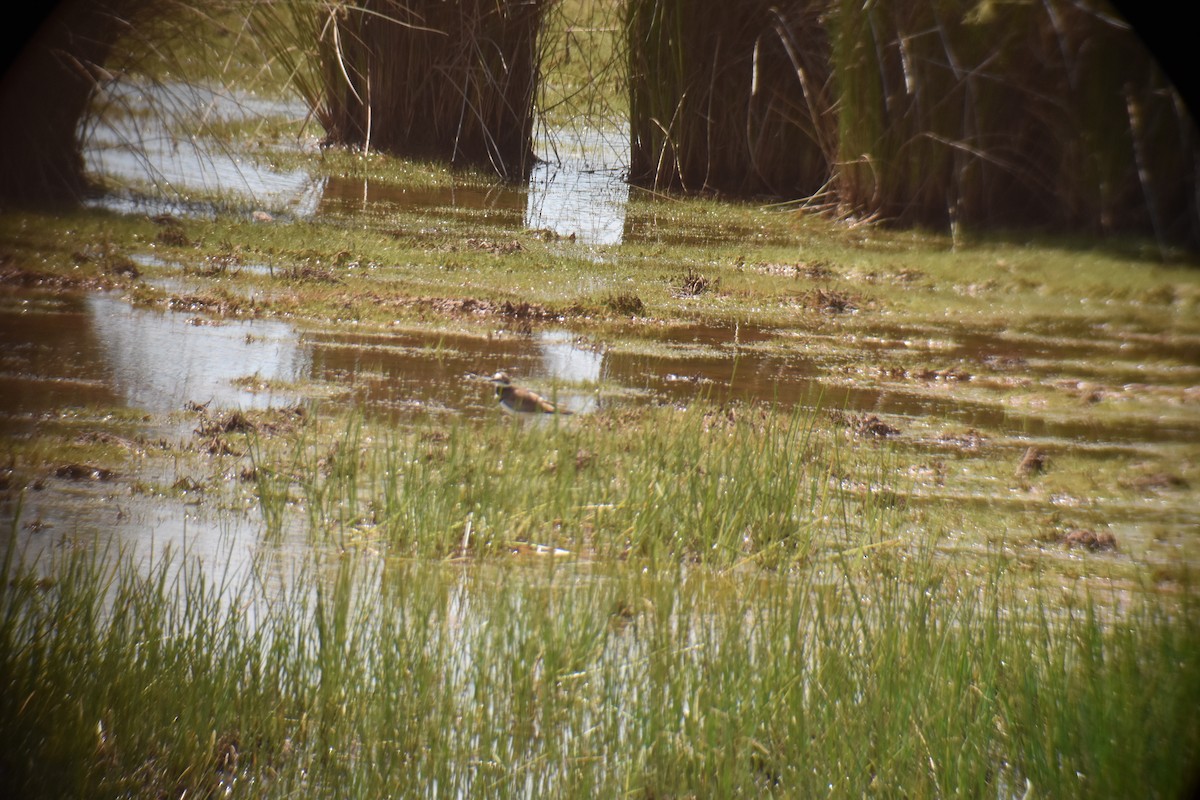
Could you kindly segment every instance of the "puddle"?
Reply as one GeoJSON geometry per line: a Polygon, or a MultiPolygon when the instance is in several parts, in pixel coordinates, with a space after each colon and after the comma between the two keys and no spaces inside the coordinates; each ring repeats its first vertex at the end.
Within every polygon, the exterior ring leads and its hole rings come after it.
{"type": "MultiPolygon", "coordinates": [[[[26,490],[22,497],[15,544],[26,563],[50,558],[50,549],[126,548],[144,557],[170,549],[177,556],[202,559],[206,564],[225,564],[232,573],[252,566],[255,550],[261,546],[261,522],[254,513],[234,514],[206,509],[200,505],[149,497],[130,496],[127,486],[117,483],[109,485],[81,482],[70,485],[61,480],[39,491],[26,490]]],[[[11,520],[16,511],[11,496],[0,497],[0,517],[11,520]]],[[[300,541],[287,542],[289,549],[300,552],[300,541]]]]}
{"type": "Polygon", "coordinates": [[[786,407],[797,405],[885,415],[903,420],[934,418],[1017,438],[1073,441],[1092,445],[1200,441],[1200,427],[1153,420],[1124,420],[1118,425],[1102,425],[1088,420],[1056,419],[1013,413],[1001,405],[925,394],[920,389],[845,387],[805,354],[749,349],[744,345],[772,337],[768,330],[691,326],[672,331],[663,355],[598,349],[562,330],[488,339],[472,336],[434,335],[418,332],[369,334],[326,331],[307,331],[302,339],[311,352],[312,378],[350,388],[355,405],[389,416],[418,410],[473,415],[495,413],[491,386],[471,376],[487,376],[500,369],[510,373],[516,381],[545,394],[559,384],[557,399],[577,413],[632,402],[688,403],[703,395],[715,400],[770,401],[786,407]]]}
{"type": "Polygon", "coordinates": [[[136,307],[109,295],[19,293],[3,296],[0,305],[0,410],[9,420],[36,417],[68,406],[121,405],[154,413],[168,413],[181,410],[187,402],[212,403],[215,407],[258,408],[295,402],[295,393],[271,390],[270,382],[292,382],[308,374],[307,356],[289,324],[273,321],[214,321],[182,314],[136,307]],[[250,389],[240,384],[253,377],[250,389]]]}
{"type": "Polygon", "coordinates": [[[877,352],[926,350],[940,359],[1012,365],[1025,372],[1062,373],[1066,364],[1077,377],[1097,376],[1142,380],[1148,371],[1155,370],[1181,381],[1192,383],[1200,379],[1200,338],[1189,336],[1157,336],[1139,335],[1110,326],[1085,323],[1069,325],[1060,320],[1042,325],[1034,323],[1024,330],[971,330],[960,327],[914,326],[872,326],[865,336],[854,339],[854,344],[877,352]]]}
{"type": "Polygon", "coordinates": [[[482,189],[475,185],[452,185],[442,188],[412,188],[379,179],[331,177],[324,181],[317,216],[367,215],[379,219],[394,220],[398,215],[422,215],[434,223],[473,223],[515,229],[543,230],[586,246],[619,244],[622,240],[629,189],[624,179],[628,136],[618,131],[562,130],[543,136],[536,145],[540,156],[526,186],[497,185],[482,189]]]}
{"type": "Polygon", "coordinates": [[[621,243],[625,225],[625,210],[629,195],[629,187],[624,178],[628,162],[628,132],[618,130],[561,130],[552,132],[537,143],[537,151],[543,160],[535,166],[530,178],[525,223],[528,228],[536,230],[545,229],[588,245],[613,245],[621,243]]]}
{"type": "Polygon", "coordinates": [[[189,214],[193,211],[188,196],[193,191],[218,196],[231,193],[248,196],[257,205],[303,217],[313,214],[320,196],[320,186],[303,170],[279,172],[232,151],[202,133],[208,126],[269,116],[303,119],[307,111],[297,103],[286,104],[243,95],[233,96],[198,85],[173,82],[154,84],[115,80],[102,85],[95,103],[98,111],[82,134],[86,169],[95,176],[125,184],[157,186],[163,195],[157,199],[110,194],[95,203],[118,212],[189,214]]]}
{"type": "Polygon", "coordinates": [[[348,387],[353,405],[384,416],[404,416],[417,412],[450,413],[479,416],[497,413],[493,386],[486,379],[497,371],[507,371],[524,383],[580,414],[600,406],[594,392],[562,384],[594,384],[603,378],[603,355],[574,343],[570,333],[549,332],[538,335],[493,338],[459,335],[432,335],[418,332],[367,334],[317,330],[305,332],[302,339],[310,354],[313,379],[348,387]]]}
{"type": "Polygon", "coordinates": [[[604,350],[561,330],[490,338],[461,335],[432,335],[420,332],[368,334],[318,330],[306,332],[302,339],[311,352],[314,379],[350,387],[355,404],[382,413],[417,410],[455,412],[471,415],[495,413],[494,390],[484,379],[497,371],[507,371],[517,382],[549,396],[577,413],[633,402],[687,403],[702,394],[751,400],[776,398],[782,405],[814,401],[819,391],[812,366],[798,359],[750,354],[734,359],[731,343],[728,352],[714,350],[717,331],[698,328],[685,328],[676,343],[695,346],[699,355],[686,351],[659,356],[604,350]]]}
{"type": "MultiPolygon", "coordinates": [[[[42,420],[60,418],[73,407],[125,408],[165,415],[182,410],[187,402],[210,403],[213,408],[260,408],[297,402],[296,393],[271,389],[269,381],[293,381],[309,373],[307,355],[290,325],[274,321],[233,321],[216,324],[189,315],[134,307],[114,296],[26,291],[0,294],[0,434],[22,436],[42,420]]],[[[14,544],[25,559],[48,558],[50,548],[117,548],[136,544],[140,555],[170,547],[175,553],[240,570],[250,567],[262,528],[254,509],[230,513],[197,498],[161,497],[131,492],[130,476],[118,474],[114,480],[77,479],[51,471],[19,493],[0,491],[0,518],[15,523],[14,544]]],[[[190,440],[195,421],[189,417],[178,428],[159,418],[146,424],[151,437],[165,430],[190,440]]],[[[152,476],[135,464],[139,477],[169,485],[186,476],[173,473],[179,463],[151,468],[166,471],[152,476]]]]}
{"type": "Polygon", "coordinates": [[[629,136],[617,130],[562,129],[544,133],[535,144],[542,160],[535,166],[527,185],[486,187],[454,185],[437,189],[415,189],[377,179],[337,177],[314,179],[304,170],[278,171],[230,150],[202,133],[210,126],[263,117],[305,118],[304,105],[224,93],[199,85],[176,82],[142,83],[119,78],[102,85],[96,101],[96,113],[82,134],[86,168],[93,176],[123,184],[158,187],[160,197],[117,193],[101,198],[94,204],[122,213],[169,213],[186,216],[197,212],[188,195],[196,191],[211,197],[232,194],[249,197],[255,205],[298,218],[328,215],[371,215],[387,219],[417,213],[456,222],[470,221],[516,229],[544,230],[586,245],[616,245],[622,240],[629,189],[624,180],[629,136]]]}
{"type": "MultiPolygon", "coordinates": [[[[180,411],[188,402],[211,403],[215,407],[251,409],[294,404],[301,396],[287,387],[309,380],[334,387],[338,401],[395,419],[415,413],[495,414],[493,391],[485,379],[499,369],[579,413],[628,402],[689,403],[697,397],[821,407],[910,419],[930,417],[1008,436],[1116,444],[1200,441],[1200,428],[1186,421],[1131,418],[1114,423],[1013,412],[1001,404],[934,394],[924,380],[865,387],[848,383],[829,364],[816,361],[803,349],[755,347],[776,338],[774,331],[746,326],[683,326],[664,332],[651,353],[607,349],[564,330],[487,337],[414,331],[369,333],[315,328],[299,332],[290,324],[273,320],[223,320],[137,307],[109,295],[42,294],[28,292],[9,295],[0,304],[0,390],[5,398],[0,408],[9,420],[33,418],[66,406],[115,404],[159,414],[180,411]]],[[[992,358],[1042,355],[1046,375],[1070,380],[1075,361],[1105,363],[1108,344],[1100,342],[1089,351],[1081,342],[1065,346],[1072,358],[1065,365],[1046,341],[1036,347],[1007,333],[894,330],[861,336],[853,344],[934,353],[948,365],[962,364],[970,371],[992,358]]],[[[1131,361],[1129,368],[1145,374],[1146,364],[1131,361]]]]}
{"type": "Polygon", "coordinates": [[[254,377],[259,385],[272,382],[294,382],[307,372],[306,357],[289,325],[274,321],[221,321],[133,307],[120,300],[104,296],[87,298],[92,328],[107,354],[106,367],[114,386],[129,406],[156,412],[175,411],[188,402],[211,403],[214,407],[264,408],[296,401],[296,395],[290,392],[252,391],[238,387],[237,380],[254,377]]]}
{"type": "Polygon", "coordinates": [[[423,214],[451,222],[471,221],[516,229],[522,225],[525,202],[525,191],[499,185],[482,190],[477,186],[452,185],[448,187],[416,189],[382,180],[333,176],[324,181],[320,202],[316,210],[316,216],[366,215],[391,219],[401,215],[423,214]]]}
{"type": "Polygon", "coordinates": [[[102,367],[105,356],[103,345],[92,330],[84,296],[22,292],[11,295],[0,295],[0,408],[6,416],[38,416],[67,405],[111,405],[118,402],[119,394],[102,367]]]}

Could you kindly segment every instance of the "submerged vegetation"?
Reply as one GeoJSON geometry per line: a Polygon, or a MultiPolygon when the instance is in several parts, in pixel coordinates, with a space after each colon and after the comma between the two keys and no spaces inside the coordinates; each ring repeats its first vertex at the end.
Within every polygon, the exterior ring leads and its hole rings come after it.
{"type": "MultiPolygon", "coordinates": [[[[624,190],[609,241],[534,214],[547,187],[359,149],[321,148],[297,107],[256,97],[249,115],[227,114],[220,92],[190,94],[174,67],[212,64],[202,37],[177,39],[203,52],[157,68],[145,82],[118,75],[94,107],[102,117],[146,116],[138,98],[208,97],[203,113],[156,127],[171,153],[210,138],[241,175],[295,179],[294,196],[126,179],[105,157],[153,141],[88,138],[90,162],[114,193],[71,214],[4,209],[0,222],[0,795],[17,797],[774,796],[1179,797],[1192,788],[1200,758],[1200,620],[1195,579],[1200,478],[1200,275],[1191,256],[1155,239],[1076,240],[891,229],[806,209],[624,190]],[[527,418],[500,413],[488,376],[501,369],[574,413],[527,418]]],[[[646,99],[588,95],[587,85],[617,86],[623,31],[610,4],[555,4],[542,40],[544,124],[570,131],[573,108],[609,113],[646,99]]],[[[791,68],[797,17],[784,9],[756,50],[759,70],[791,68]]],[[[911,66],[917,117],[931,85],[983,102],[982,73],[950,86],[925,75],[937,52],[911,66]]],[[[222,56],[259,93],[273,87],[239,37],[222,56]]],[[[800,114],[766,77],[748,112],[800,114]]],[[[728,3],[707,21],[732,37],[753,4],[728,3]]],[[[883,64],[895,4],[871,4],[883,64]]],[[[803,146],[782,133],[758,140],[757,158],[803,146]]],[[[306,5],[289,0],[257,9],[287,26],[306,5]]],[[[236,3],[204,17],[229,33],[236,3]]],[[[689,24],[660,5],[652,25],[689,24]]],[[[606,210],[581,180],[575,186],[595,214],[606,210]]],[[[336,16],[339,36],[363,21],[336,16]]]]}

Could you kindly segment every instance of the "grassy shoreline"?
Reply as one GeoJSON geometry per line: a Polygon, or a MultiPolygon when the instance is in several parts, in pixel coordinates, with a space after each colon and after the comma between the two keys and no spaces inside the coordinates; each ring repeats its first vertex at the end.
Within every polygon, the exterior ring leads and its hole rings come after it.
{"type": "Polygon", "coordinates": [[[249,575],[234,576],[183,557],[162,555],[149,567],[62,550],[41,582],[7,564],[0,626],[5,784],[25,797],[222,793],[228,796],[424,796],[431,790],[480,796],[764,794],[771,796],[986,793],[1067,797],[1180,796],[1200,745],[1191,713],[1200,697],[1200,638],[1192,593],[1174,597],[1089,590],[1065,602],[1057,579],[1031,586],[1000,553],[983,560],[979,572],[954,570],[917,545],[906,558],[884,548],[780,573],[740,569],[727,573],[662,564],[650,570],[553,558],[457,565],[399,558],[363,548],[305,555],[281,589],[267,551],[249,575]]]}

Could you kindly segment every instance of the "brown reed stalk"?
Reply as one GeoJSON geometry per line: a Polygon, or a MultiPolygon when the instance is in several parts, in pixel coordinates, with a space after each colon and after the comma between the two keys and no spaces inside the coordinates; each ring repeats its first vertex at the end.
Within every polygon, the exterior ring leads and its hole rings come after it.
{"type": "Polygon", "coordinates": [[[457,165],[489,167],[505,178],[525,177],[533,165],[532,134],[534,99],[539,77],[541,32],[549,0],[287,0],[282,14],[267,7],[256,28],[274,43],[272,50],[293,76],[293,83],[327,133],[326,143],[385,151],[396,155],[443,160],[457,165]]]}
{"type": "Polygon", "coordinates": [[[628,1],[624,21],[628,45],[631,129],[631,181],[657,188],[753,194],[813,195],[825,182],[836,145],[830,95],[828,41],[817,19],[825,6],[824,0],[796,0],[786,3],[667,0],[628,1]]]}
{"type": "Polygon", "coordinates": [[[867,3],[840,0],[832,20],[841,150],[834,183],[844,212],[876,215],[903,223],[942,227],[959,222],[979,227],[1037,227],[1061,230],[1154,233],[1164,240],[1197,242],[1196,131],[1180,100],[1136,35],[1101,2],[967,3],[960,0],[873,0],[867,3]]]}
{"type": "Polygon", "coordinates": [[[631,181],[657,188],[802,198],[830,186],[841,214],[944,229],[959,226],[1153,234],[1160,241],[1200,245],[1197,130],[1180,97],[1135,34],[1102,0],[1046,0],[1010,3],[970,0],[738,0],[626,0],[631,128],[631,181]]]}

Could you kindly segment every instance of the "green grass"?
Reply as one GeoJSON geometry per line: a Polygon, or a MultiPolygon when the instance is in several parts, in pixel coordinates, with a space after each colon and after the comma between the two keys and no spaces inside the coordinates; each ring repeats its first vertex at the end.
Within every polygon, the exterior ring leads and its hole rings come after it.
{"type": "Polygon", "coordinates": [[[1058,581],[1031,584],[1010,559],[994,552],[976,574],[950,568],[919,543],[901,557],[887,547],[823,560],[786,572],[717,572],[681,565],[596,564],[552,558],[457,565],[405,560],[362,547],[336,553],[263,550],[241,574],[172,554],[148,561],[85,550],[62,550],[33,572],[7,560],[0,609],[1,730],[4,790],[14,796],[35,797],[228,793],[232,796],[427,796],[430,791],[477,796],[812,796],[1032,793],[1058,797],[1178,796],[1200,749],[1192,712],[1200,700],[1200,635],[1193,595],[1086,592],[1064,603],[1058,581]]]}
{"type": "MultiPolygon", "coordinates": [[[[12,255],[11,266],[76,280],[88,277],[115,281],[98,260],[78,257],[99,249],[123,255],[152,254],[168,261],[164,267],[144,267],[145,277],[202,269],[234,241],[244,263],[271,265],[277,277],[244,272],[233,285],[256,290],[257,313],[322,320],[348,312],[364,323],[387,324],[397,320],[432,322],[420,304],[385,302],[432,296],[533,302],[566,319],[587,316],[589,324],[619,321],[628,329],[628,317],[613,312],[607,302],[613,292],[633,290],[644,303],[640,326],[652,336],[658,325],[686,320],[723,324],[738,322],[812,329],[831,326],[849,332],[878,325],[994,324],[1018,331],[1052,320],[1141,330],[1163,328],[1178,336],[1199,334],[1200,276],[1187,258],[1166,265],[1155,255],[1093,243],[1083,248],[1070,241],[1049,239],[1033,244],[987,241],[955,248],[947,237],[873,229],[849,229],[826,220],[748,205],[699,201],[672,203],[634,199],[628,208],[626,243],[602,249],[606,268],[598,274],[593,250],[544,241],[515,224],[498,226],[483,213],[451,208],[448,194],[447,207],[319,219],[263,225],[233,216],[183,221],[187,246],[157,244],[158,227],[146,220],[93,211],[65,217],[9,213],[0,225],[0,244],[12,255]],[[830,315],[811,299],[819,289],[852,299],[858,313],[830,315]],[[340,281],[299,284],[281,278],[317,262],[340,281]],[[678,292],[679,275],[702,275],[713,289],[695,296],[678,292]],[[519,243],[520,249],[502,255],[465,243],[469,239],[519,243]]],[[[437,186],[448,177],[439,170],[405,164],[391,167],[402,184],[437,186]]],[[[484,331],[493,323],[443,319],[452,326],[484,331]]]]}
{"type": "Polygon", "coordinates": [[[398,554],[431,557],[502,554],[528,546],[556,547],[586,558],[647,560],[654,565],[693,560],[717,566],[751,563],[789,565],[828,545],[855,546],[874,541],[895,527],[888,507],[869,494],[858,501],[830,487],[861,472],[868,482],[880,472],[878,451],[857,458],[843,457],[836,442],[814,435],[815,415],[799,410],[791,414],[749,409],[699,406],[689,410],[663,409],[594,415],[581,423],[553,418],[508,424],[453,422],[446,426],[418,425],[415,431],[388,431],[354,421],[334,437],[309,427],[292,439],[252,447],[262,514],[271,529],[282,528],[289,497],[304,509],[307,533],[320,543],[347,546],[366,541],[398,554]]]}

